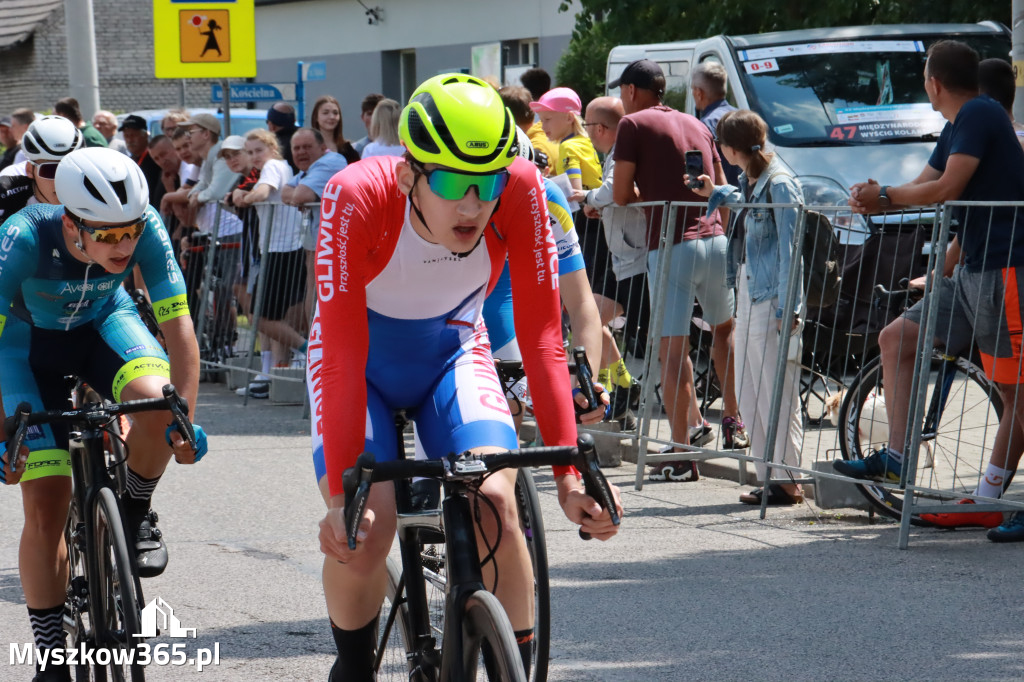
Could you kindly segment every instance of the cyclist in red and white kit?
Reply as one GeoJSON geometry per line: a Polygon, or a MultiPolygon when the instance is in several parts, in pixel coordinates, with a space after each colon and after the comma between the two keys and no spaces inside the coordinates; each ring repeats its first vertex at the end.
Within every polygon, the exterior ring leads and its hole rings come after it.
{"type": "MultiPolygon", "coordinates": [[[[549,227],[543,183],[534,165],[517,156],[515,125],[497,93],[482,80],[461,74],[445,74],[422,83],[401,115],[400,131],[406,157],[377,157],[352,165],[335,175],[323,191],[316,265],[318,308],[309,337],[308,373],[316,476],[329,511],[320,524],[325,594],[339,655],[330,679],[371,680],[377,616],[385,593],[385,561],[396,532],[394,487],[373,486],[356,551],[348,550],[343,519],[342,474],[365,449],[382,461],[397,457],[392,410],[405,409],[414,421],[428,458],[469,450],[482,453],[518,446],[513,424],[494,366],[481,312],[486,294],[495,286],[507,257],[511,269],[516,325],[533,394],[538,424],[546,445],[574,445],[577,431],[561,333],[556,244],[549,227]]],[[[493,474],[480,488],[495,506],[504,532],[496,553],[499,581],[495,589],[521,642],[528,642],[533,628],[532,572],[514,501],[515,470],[493,474]]],[[[608,540],[616,531],[607,512],[585,493],[574,469],[554,470],[560,505],[568,518],[594,537],[608,540]]],[[[497,520],[485,512],[479,524],[488,538],[496,537],[497,520]]]]}

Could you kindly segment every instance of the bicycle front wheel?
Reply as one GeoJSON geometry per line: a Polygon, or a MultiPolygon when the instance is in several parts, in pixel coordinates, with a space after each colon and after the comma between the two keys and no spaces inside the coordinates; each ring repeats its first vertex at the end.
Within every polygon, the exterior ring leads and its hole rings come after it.
{"type": "Polygon", "coordinates": [[[141,634],[140,602],[137,590],[131,555],[126,541],[117,499],[110,489],[102,488],[96,498],[94,509],[94,549],[96,554],[98,573],[91,582],[96,588],[89,591],[93,602],[94,628],[98,648],[109,650],[109,661],[103,663],[110,672],[110,678],[117,682],[128,680],[139,682],[145,679],[143,667],[133,662],[139,655],[138,646],[144,641],[135,635],[141,634]]]}
{"type": "Polygon", "coordinates": [[[527,682],[514,633],[503,608],[497,598],[489,592],[478,590],[467,598],[462,628],[463,644],[463,661],[464,681],[487,680],[491,682],[527,682]]]}
{"type": "MultiPolygon", "coordinates": [[[[1003,408],[1000,396],[981,368],[962,358],[947,363],[937,352],[930,362],[925,401],[926,426],[923,430],[917,468],[916,485],[924,490],[918,492],[918,497],[926,498],[929,503],[955,503],[961,496],[975,491],[988,463],[1003,408]],[[948,386],[943,402],[942,385],[948,386]]],[[[872,451],[888,445],[889,432],[882,386],[880,358],[875,358],[856,376],[840,408],[842,458],[849,460],[862,459],[872,451]]],[[[904,491],[868,484],[857,486],[867,499],[884,514],[898,519],[902,515],[904,491]]]]}
{"type": "Polygon", "coordinates": [[[535,621],[530,682],[546,682],[550,648],[550,590],[548,561],[543,519],[541,514],[539,497],[535,482],[529,469],[519,468],[517,474],[515,492],[520,523],[524,534],[533,567],[534,579],[535,621]]]}

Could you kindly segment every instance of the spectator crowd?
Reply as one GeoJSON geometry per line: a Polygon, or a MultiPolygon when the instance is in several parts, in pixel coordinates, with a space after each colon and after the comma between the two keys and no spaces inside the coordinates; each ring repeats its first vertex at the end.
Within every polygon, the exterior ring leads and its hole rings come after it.
{"type": "MultiPolygon", "coordinates": [[[[524,72],[519,85],[496,88],[518,127],[521,146],[570,209],[565,227],[578,239],[600,330],[600,354],[591,360],[610,396],[605,418],[631,429],[641,386],[627,368],[628,357],[641,358],[648,347],[657,353],[661,374],[644,380],[658,382],[674,445],[649,471],[650,480],[698,481],[698,463],[685,457],[686,449],[717,441],[719,449],[762,449],[766,442],[769,391],[757,389],[772,382],[784,316],[794,319],[774,461],[799,467],[802,439],[799,398],[803,290],[796,293],[796,310],[785,311],[791,244],[797,210],[729,209],[732,204],[802,204],[801,188],[770,151],[765,122],[755,113],[730,106],[726,69],[712,61],[693,69],[689,85],[697,116],[664,105],[666,78],[658,63],[644,59],[630,63],[609,88],[621,92],[584,103],[572,88],[552,86],[551,77],[539,67],[524,72]],[[717,427],[702,416],[691,355],[691,330],[696,319],[708,331],[712,364],[700,393],[716,388],[723,402],[717,427]],[[648,344],[655,281],[666,281],[663,315],[653,329],[658,339],[648,344]],[[670,222],[658,202],[690,202],[670,222]]],[[[314,273],[319,203],[331,177],[348,166],[374,156],[403,156],[398,127],[403,104],[374,92],[360,102],[365,135],[353,141],[345,135],[339,100],[326,94],[315,101],[308,122],[296,120],[295,107],[280,101],[267,110],[266,128],[224,137],[217,115],[170,111],[153,136],[144,117],[99,111],[87,122],[73,97],[56,101],[53,116],[39,119],[28,108],[0,117],[0,209],[6,214],[52,195],[51,159],[37,149],[61,138],[86,146],[108,146],[130,156],[145,173],[151,203],[162,214],[189,284],[193,315],[200,307],[196,296],[207,271],[215,273],[212,360],[231,356],[236,320],[255,315],[261,353],[259,374],[239,394],[267,398],[275,367],[303,367],[317,289],[314,273]],[[205,257],[215,240],[217,256],[211,270],[205,257]]],[[[1022,126],[1012,121],[1013,71],[1001,59],[982,62],[964,45],[944,40],[929,50],[926,87],[933,106],[952,124],[963,109],[1000,135],[1001,157],[954,126],[917,182],[897,188],[869,181],[853,187],[851,205],[858,212],[951,199],[1024,200],[1024,191],[1006,179],[1024,177],[1024,159],[1019,156],[1022,126]],[[926,193],[918,186],[950,177],[955,172],[960,192],[926,193]],[[950,160],[965,153],[980,161],[978,176],[950,160]]],[[[867,464],[840,469],[861,478],[898,475],[905,428],[892,428],[892,442],[867,464]]],[[[765,485],[741,496],[743,503],[797,504],[804,498],[798,484],[765,485]]],[[[1021,453],[1006,453],[994,458],[978,495],[998,498],[1021,453]]],[[[917,330],[914,314],[881,335],[883,359],[911,347],[901,336],[917,330]]],[[[965,234],[948,260],[950,276],[962,247],[968,247],[964,272],[989,249],[965,234]]],[[[909,383],[905,364],[888,380],[893,394],[909,383]]],[[[1000,385],[1004,400],[1019,404],[1014,381],[1000,385]]],[[[1018,249],[1013,241],[996,255],[1013,266],[1018,249]]],[[[890,413],[890,424],[899,424],[905,413],[890,413]]]]}

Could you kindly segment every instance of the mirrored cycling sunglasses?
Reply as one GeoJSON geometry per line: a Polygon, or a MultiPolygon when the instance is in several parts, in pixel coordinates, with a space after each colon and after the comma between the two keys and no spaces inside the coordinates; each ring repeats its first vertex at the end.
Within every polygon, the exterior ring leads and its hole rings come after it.
{"type": "Polygon", "coordinates": [[[446,200],[461,200],[471,188],[476,188],[480,201],[491,201],[499,198],[508,184],[509,174],[505,169],[492,173],[470,173],[441,168],[430,170],[425,169],[422,165],[416,164],[414,169],[427,178],[429,187],[434,194],[446,200]]]}
{"type": "Polygon", "coordinates": [[[99,228],[86,225],[78,218],[69,214],[73,222],[81,229],[88,233],[92,241],[115,245],[124,239],[135,240],[141,236],[146,226],[147,220],[145,215],[135,221],[127,223],[99,228]]]}
{"type": "Polygon", "coordinates": [[[42,163],[33,163],[36,177],[49,180],[53,180],[55,178],[58,165],[58,162],[46,162],[42,163]]]}

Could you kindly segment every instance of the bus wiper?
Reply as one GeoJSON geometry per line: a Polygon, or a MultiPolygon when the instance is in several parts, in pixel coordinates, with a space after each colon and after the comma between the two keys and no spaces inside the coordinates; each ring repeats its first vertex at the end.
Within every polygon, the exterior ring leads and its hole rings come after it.
{"type": "Polygon", "coordinates": [[[890,137],[883,138],[879,140],[879,144],[888,144],[910,142],[933,142],[938,140],[941,134],[932,132],[918,135],[910,135],[890,137]]]}
{"type": "Polygon", "coordinates": [[[860,146],[862,143],[858,141],[831,139],[818,139],[816,140],[810,140],[784,145],[788,147],[830,147],[853,146],[860,146]]]}

